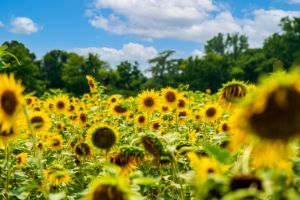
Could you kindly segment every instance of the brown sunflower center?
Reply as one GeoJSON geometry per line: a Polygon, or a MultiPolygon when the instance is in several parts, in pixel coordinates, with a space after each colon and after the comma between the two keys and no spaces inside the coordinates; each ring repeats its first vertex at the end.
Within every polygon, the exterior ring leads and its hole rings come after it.
{"type": "Polygon", "coordinates": [[[222,126],[222,131],[227,132],[229,131],[229,127],[227,123],[224,123],[222,126]]]}
{"type": "Polygon", "coordinates": [[[57,104],[57,108],[60,109],[64,109],[65,107],[65,103],[62,101],[58,101],[57,104]]]}
{"type": "Polygon", "coordinates": [[[41,128],[43,125],[44,119],[40,116],[35,116],[31,118],[31,123],[33,124],[35,128],[41,128]]]}
{"type": "Polygon", "coordinates": [[[54,140],[53,138],[52,145],[52,146],[57,147],[61,144],[60,140],[56,138],[54,140]]]}
{"type": "Polygon", "coordinates": [[[148,97],[146,98],[145,98],[143,102],[146,107],[152,107],[154,104],[155,103],[153,98],[152,97],[148,97]]]}
{"type": "Polygon", "coordinates": [[[159,122],[155,122],[154,124],[153,122],[153,129],[157,130],[158,128],[159,130],[160,126],[159,122]]]}
{"type": "Polygon", "coordinates": [[[211,107],[207,109],[206,112],[205,111],[207,117],[211,117],[215,116],[216,112],[217,112],[215,108],[213,107],[211,107]]]}
{"type": "Polygon", "coordinates": [[[71,111],[71,112],[75,110],[75,106],[74,105],[70,105],[69,107],[69,111],[71,111]]]}
{"type": "Polygon", "coordinates": [[[168,91],[167,93],[166,91],[165,98],[169,103],[172,103],[176,100],[176,96],[174,92],[170,91],[168,91]]]}
{"type": "Polygon", "coordinates": [[[26,101],[27,105],[30,105],[32,103],[32,99],[30,98],[29,97],[26,101]]]}
{"type": "Polygon", "coordinates": [[[116,102],[116,98],[112,98],[111,101],[112,103],[116,102]]]}
{"type": "Polygon", "coordinates": [[[108,200],[127,200],[124,196],[124,195],[120,189],[116,186],[110,185],[106,184],[108,185],[102,184],[104,185],[99,185],[94,191],[92,196],[92,200],[101,200],[99,199],[108,200]]]}
{"type": "Polygon", "coordinates": [[[179,112],[178,116],[180,117],[178,118],[186,117],[187,116],[187,112],[185,111],[181,111],[182,112],[179,112]]]}
{"type": "Polygon", "coordinates": [[[99,148],[102,149],[110,149],[116,142],[116,136],[114,132],[114,131],[109,128],[105,127],[103,127],[96,129],[96,130],[92,135],[92,142],[94,146],[99,148]]]}
{"type": "Polygon", "coordinates": [[[87,121],[87,117],[85,113],[81,113],[80,116],[80,120],[85,123],[87,121]]]}
{"type": "Polygon", "coordinates": [[[168,111],[168,107],[166,106],[162,106],[162,110],[164,111],[168,111]]]}
{"type": "Polygon", "coordinates": [[[13,115],[17,107],[18,103],[15,93],[12,91],[8,90],[4,92],[1,97],[1,106],[4,111],[7,115],[13,115]]]}
{"type": "Polygon", "coordinates": [[[78,155],[82,156],[86,156],[90,154],[91,152],[89,145],[85,143],[78,143],[80,144],[76,145],[75,149],[75,153],[78,155]]]}
{"type": "Polygon", "coordinates": [[[144,123],[146,119],[144,116],[139,116],[138,119],[139,124],[140,123],[144,123]]]}
{"type": "Polygon", "coordinates": [[[177,104],[179,108],[181,108],[185,107],[185,101],[181,99],[179,101],[178,99],[178,104],[177,104]]]}
{"type": "MultiPolygon", "coordinates": [[[[14,132],[13,128],[10,128],[8,132],[8,130],[5,130],[1,131],[0,129],[0,135],[3,136],[10,136],[14,134],[14,132]]],[[[0,123],[0,128],[1,130],[1,126],[2,126],[0,123]]]]}
{"type": "Polygon", "coordinates": [[[114,107],[114,111],[118,113],[125,113],[127,110],[127,108],[123,107],[120,105],[115,105],[114,107]]]}

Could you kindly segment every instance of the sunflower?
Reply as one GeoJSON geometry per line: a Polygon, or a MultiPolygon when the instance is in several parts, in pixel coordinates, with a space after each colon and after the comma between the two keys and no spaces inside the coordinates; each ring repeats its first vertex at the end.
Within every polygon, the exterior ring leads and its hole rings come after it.
{"type": "Polygon", "coordinates": [[[139,127],[143,127],[143,126],[147,125],[148,121],[145,115],[143,114],[139,114],[141,115],[138,115],[136,119],[136,123],[139,127]]]}
{"type": "Polygon", "coordinates": [[[95,125],[91,127],[88,129],[86,138],[88,143],[92,145],[93,147],[101,149],[108,150],[117,142],[117,138],[118,134],[116,130],[111,126],[105,124],[101,124],[99,125],[95,125]]]}
{"type": "Polygon", "coordinates": [[[11,73],[9,76],[6,74],[1,74],[0,77],[0,122],[2,125],[1,129],[4,130],[10,129],[11,127],[14,123],[17,117],[22,113],[21,109],[23,104],[24,98],[22,94],[24,90],[24,89],[20,82],[15,80],[13,75],[11,73]]]}
{"type": "Polygon", "coordinates": [[[172,112],[172,110],[169,106],[165,105],[161,105],[160,107],[160,111],[163,113],[168,113],[172,112]]]}
{"type": "Polygon", "coordinates": [[[89,158],[92,154],[92,150],[89,144],[88,144],[84,142],[78,142],[74,147],[74,153],[77,157],[78,158],[89,158]]]}
{"type": "MultiPolygon", "coordinates": [[[[241,189],[253,188],[254,187],[258,189],[258,190],[262,190],[263,188],[262,180],[255,176],[251,174],[240,174],[233,176],[230,181],[230,189],[231,191],[235,191],[241,189]]],[[[251,199],[251,197],[248,198],[251,199]]]]}
{"type": "Polygon", "coordinates": [[[63,145],[63,138],[59,135],[57,134],[52,136],[51,135],[49,143],[49,147],[54,150],[58,150],[62,149],[63,145]]]}
{"type": "Polygon", "coordinates": [[[230,126],[228,121],[222,121],[219,126],[219,132],[229,132],[230,130],[230,126]]]}
{"type": "Polygon", "coordinates": [[[154,120],[151,124],[151,129],[152,131],[156,131],[160,130],[161,126],[161,124],[159,120],[154,120]]]}
{"type": "Polygon", "coordinates": [[[141,139],[142,143],[146,151],[147,151],[153,155],[158,160],[163,153],[163,146],[159,138],[152,134],[146,134],[141,137],[141,139]]]}
{"type": "Polygon", "coordinates": [[[77,113],[77,122],[80,127],[85,127],[87,125],[88,119],[87,113],[83,111],[81,111],[77,113]]]}
{"type": "Polygon", "coordinates": [[[177,104],[177,108],[178,110],[182,110],[186,109],[187,105],[187,100],[184,98],[179,98],[177,104]]]}
{"type": "Polygon", "coordinates": [[[126,116],[128,113],[129,112],[127,108],[120,103],[115,103],[111,105],[110,108],[110,113],[114,116],[126,116]]]}
{"type": "Polygon", "coordinates": [[[93,77],[89,75],[86,75],[86,78],[88,82],[89,86],[91,92],[96,92],[97,90],[97,83],[93,77]]]}
{"type": "Polygon", "coordinates": [[[26,164],[28,153],[23,153],[25,152],[21,153],[18,153],[20,154],[16,155],[16,165],[19,167],[24,166],[26,164]]]}
{"type": "Polygon", "coordinates": [[[61,166],[59,165],[55,165],[50,167],[44,171],[44,176],[47,181],[48,182],[52,185],[61,185],[63,186],[71,182],[71,177],[68,171],[61,166]]]}
{"type": "Polygon", "coordinates": [[[200,158],[193,152],[188,152],[187,155],[190,161],[190,165],[195,172],[197,182],[203,183],[207,181],[210,177],[211,176],[217,176],[222,174],[226,171],[228,167],[222,165],[215,160],[211,158],[207,157],[200,157],[200,158]]]}
{"type": "Polygon", "coordinates": [[[118,102],[119,102],[122,97],[121,95],[114,95],[110,96],[106,101],[107,106],[108,105],[117,103],[118,102]]]}
{"type": "Polygon", "coordinates": [[[227,83],[221,88],[219,92],[220,98],[221,101],[225,101],[227,103],[235,103],[239,100],[245,97],[247,93],[247,84],[242,81],[238,81],[234,80],[227,83]]]}
{"type": "Polygon", "coordinates": [[[41,111],[39,112],[34,112],[30,113],[29,118],[33,128],[35,132],[39,134],[44,133],[46,133],[51,127],[51,123],[50,119],[47,115],[47,114],[41,111]]]}
{"type": "Polygon", "coordinates": [[[176,90],[172,88],[169,87],[162,89],[161,93],[162,101],[163,101],[165,105],[172,106],[170,107],[176,106],[178,98],[178,94],[177,90],[176,90]]]}
{"type": "Polygon", "coordinates": [[[285,142],[294,137],[298,136],[300,132],[300,75],[297,71],[292,73],[277,73],[262,82],[260,86],[251,94],[245,100],[243,109],[237,122],[242,125],[246,129],[248,133],[253,133],[262,138],[269,139],[281,140],[285,142]]]}
{"type": "Polygon", "coordinates": [[[208,122],[213,122],[220,118],[220,111],[221,113],[219,106],[216,104],[208,104],[204,106],[203,111],[202,109],[203,114],[202,114],[205,121],[208,122]]]}
{"type": "Polygon", "coordinates": [[[106,177],[101,177],[93,181],[89,187],[87,192],[83,199],[86,200],[115,200],[130,200],[132,195],[132,191],[131,193],[130,187],[123,179],[119,177],[115,177],[105,176],[106,177]]]}
{"type": "Polygon", "coordinates": [[[159,97],[157,93],[153,90],[147,90],[138,95],[138,101],[140,109],[140,110],[148,113],[152,113],[157,106],[158,106],[159,102],[159,97]]]}
{"type": "Polygon", "coordinates": [[[8,144],[16,142],[17,140],[21,138],[20,136],[22,132],[20,129],[20,127],[16,125],[11,126],[9,129],[2,130],[2,124],[0,124],[0,147],[2,146],[6,146],[8,144]]]}
{"type": "Polygon", "coordinates": [[[68,111],[69,107],[69,101],[67,96],[63,95],[64,96],[56,96],[53,100],[54,106],[54,110],[58,113],[66,113],[68,111]]]}

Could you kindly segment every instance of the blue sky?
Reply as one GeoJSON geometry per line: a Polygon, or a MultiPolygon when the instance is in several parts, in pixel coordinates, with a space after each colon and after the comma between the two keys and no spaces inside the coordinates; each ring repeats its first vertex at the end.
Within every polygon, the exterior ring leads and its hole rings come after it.
{"type": "Polygon", "coordinates": [[[40,58],[47,52],[54,49],[59,49],[76,52],[86,56],[90,52],[99,54],[101,58],[114,65],[118,64],[121,60],[139,61],[144,67],[148,59],[155,56],[158,52],[168,49],[173,49],[177,51],[176,57],[185,57],[193,55],[202,56],[204,43],[219,32],[229,33],[238,32],[246,34],[252,47],[260,47],[266,37],[280,30],[278,26],[280,19],[285,16],[300,16],[300,0],[255,0],[249,1],[239,0],[132,0],[0,0],[0,43],[12,40],[17,40],[23,43],[40,58]]]}

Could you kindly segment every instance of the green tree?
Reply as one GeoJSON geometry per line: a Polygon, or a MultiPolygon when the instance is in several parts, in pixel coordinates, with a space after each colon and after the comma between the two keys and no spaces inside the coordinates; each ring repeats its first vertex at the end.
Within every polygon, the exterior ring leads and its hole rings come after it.
{"type": "Polygon", "coordinates": [[[6,42],[2,45],[6,45],[8,47],[7,50],[9,52],[17,57],[20,63],[18,63],[16,59],[12,57],[8,56],[6,56],[2,58],[5,63],[10,63],[11,65],[10,67],[5,69],[4,71],[8,73],[14,73],[15,77],[22,80],[22,84],[26,87],[26,92],[35,92],[37,96],[42,94],[46,87],[46,86],[42,72],[39,66],[39,62],[37,60],[36,62],[36,57],[34,53],[30,52],[30,50],[29,49],[25,47],[25,45],[17,41],[13,41],[9,42],[6,42]]]}

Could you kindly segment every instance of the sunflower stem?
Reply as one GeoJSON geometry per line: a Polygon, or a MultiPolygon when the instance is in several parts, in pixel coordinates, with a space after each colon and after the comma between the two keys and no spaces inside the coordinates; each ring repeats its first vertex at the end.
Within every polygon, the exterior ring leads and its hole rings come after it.
{"type": "Polygon", "coordinates": [[[5,147],[6,151],[6,166],[7,168],[6,173],[6,177],[5,190],[6,194],[5,196],[8,200],[9,198],[9,188],[8,190],[9,184],[9,146],[10,145],[6,144],[6,149],[5,147]]]}

